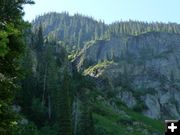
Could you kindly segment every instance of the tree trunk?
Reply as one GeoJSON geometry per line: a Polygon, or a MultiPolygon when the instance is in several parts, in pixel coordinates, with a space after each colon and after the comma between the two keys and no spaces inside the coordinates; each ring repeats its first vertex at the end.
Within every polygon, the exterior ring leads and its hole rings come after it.
{"type": "Polygon", "coordinates": [[[44,77],[43,90],[42,101],[42,105],[44,105],[45,99],[46,86],[47,74],[47,64],[46,62],[45,71],[44,77]]]}
{"type": "Polygon", "coordinates": [[[51,113],[52,115],[51,111],[52,113],[51,108],[51,99],[49,94],[48,97],[48,114],[50,120],[51,118],[51,113]]]}
{"type": "Polygon", "coordinates": [[[73,135],[77,135],[78,123],[79,111],[78,113],[79,109],[78,111],[79,107],[79,102],[77,97],[75,97],[75,100],[73,105],[73,109],[74,121],[74,125],[73,129],[74,127],[73,135]]]}

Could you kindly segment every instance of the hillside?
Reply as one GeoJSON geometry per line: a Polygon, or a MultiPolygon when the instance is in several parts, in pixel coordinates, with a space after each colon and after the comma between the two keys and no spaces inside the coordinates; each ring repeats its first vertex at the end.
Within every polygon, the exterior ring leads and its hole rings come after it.
{"type": "Polygon", "coordinates": [[[54,13],[49,13],[42,16],[37,17],[32,23],[33,27],[34,30],[38,28],[41,24],[43,28],[43,35],[49,37],[49,40],[64,41],[67,45],[68,43],[68,49],[72,50],[75,49],[77,50],[78,49],[82,48],[83,44],[83,42],[91,40],[96,39],[103,36],[107,28],[107,26],[101,21],[99,22],[93,19],[93,18],[82,16],[84,15],[77,14],[73,16],[71,16],[67,13],[58,13],[52,12],[54,13]]]}
{"type": "Polygon", "coordinates": [[[144,108],[135,108],[151,118],[158,119],[178,119],[180,115],[179,107],[179,95],[180,97],[179,88],[180,74],[179,70],[180,48],[180,35],[175,34],[151,32],[137,36],[123,36],[120,38],[115,38],[105,41],[100,40],[95,42],[88,43],[87,45],[79,54],[73,61],[76,66],[78,70],[82,71],[85,75],[89,75],[100,80],[106,80],[107,83],[101,85],[106,86],[103,90],[110,87],[118,99],[124,102],[128,107],[133,108],[137,106],[141,103],[144,103],[144,108]]]}
{"type": "Polygon", "coordinates": [[[168,23],[154,22],[150,23],[137,21],[128,20],[130,21],[121,21],[113,23],[108,25],[106,24],[102,21],[98,21],[94,19],[91,17],[84,16],[80,14],[76,14],[72,16],[67,13],[66,12],[62,13],[51,12],[38,17],[32,22],[33,30],[34,32],[41,24],[43,28],[43,35],[51,40],[62,41],[64,41],[67,45],[67,49],[71,50],[79,50],[83,48],[85,42],[98,39],[107,39],[115,37],[118,37],[122,35],[137,35],[142,34],[148,32],[160,32],[173,33],[180,34],[180,25],[175,23],[168,23]]]}
{"type": "Polygon", "coordinates": [[[179,90],[180,76],[179,68],[180,50],[180,24],[170,23],[167,24],[155,22],[153,23],[149,23],[136,21],[118,22],[108,25],[105,24],[101,21],[97,21],[92,18],[86,17],[79,15],[70,16],[68,13],[49,13],[38,17],[32,22],[34,32],[40,26],[42,26],[44,37],[51,41],[55,40],[60,43],[62,43],[68,52],[68,57],[72,64],[72,69],[75,70],[75,69],[85,77],[91,77],[96,84],[95,91],[97,97],[95,99],[92,103],[94,107],[93,118],[95,121],[95,129],[101,134],[122,134],[161,134],[163,130],[162,122],[166,119],[179,119],[180,115],[180,107],[179,100],[180,94],[179,90]],[[140,123],[144,125],[144,131],[137,126],[137,130],[135,127],[140,123]],[[128,127],[129,132],[128,133],[124,130],[128,127]],[[120,128],[124,124],[128,126],[120,128]],[[96,106],[103,109],[99,110],[96,106]],[[100,102],[97,104],[94,102],[100,102]]]}
{"type": "Polygon", "coordinates": [[[23,5],[28,3],[33,4],[32,0],[22,1],[15,1],[14,6],[9,0],[0,5],[3,15],[0,24],[0,107],[0,135],[104,135],[163,135],[165,130],[164,119],[180,119],[180,24],[155,22],[150,23],[137,21],[121,21],[110,24],[106,24],[100,20],[98,21],[90,17],[79,14],[71,15],[67,12],[61,13],[52,12],[39,16],[29,24],[23,20],[23,5]],[[9,12],[9,4],[14,8],[13,12],[9,12]]]}

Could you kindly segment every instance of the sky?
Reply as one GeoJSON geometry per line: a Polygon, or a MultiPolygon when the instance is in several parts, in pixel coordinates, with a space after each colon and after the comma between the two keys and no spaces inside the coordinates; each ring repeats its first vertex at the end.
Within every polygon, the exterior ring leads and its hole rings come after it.
{"type": "Polygon", "coordinates": [[[32,21],[36,16],[41,15],[48,12],[53,12],[55,11],[60,13],[61,12],[67,11],[71,15],[76,14],[74,13],[79,13],[83,15],[90,16],[98,20],[103,20],[106,22],[105,23],[109,24],[113,22],[122,20],[125,21],[130,20],[128,19],[150,22],[155,22],[155,21],[168,23],[166,22],[173,22],[180,23],[180,0],[34,0],[36,4],[34,5],[26,5],[24,8],[25,14],[24,19],[28,21],[32,21]]]}

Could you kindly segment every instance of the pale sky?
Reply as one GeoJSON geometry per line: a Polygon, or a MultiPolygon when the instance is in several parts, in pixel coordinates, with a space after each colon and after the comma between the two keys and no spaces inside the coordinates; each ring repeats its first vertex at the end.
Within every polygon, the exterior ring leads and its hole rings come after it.
{"type": "Polygon", "coordinates": [[[150,22],[154,21],[165,22],[175,22],[180,23],[180,0],[35,0],[36,5],[29,5],[24,7],[25,14],[24,19],[30,21],[32,21],[37,15],[41,15],[48,12],[52,11],[61,12],[67,11],[68,12],[72,15],[76,13],[79,13],[87,16],[91,16],[96,19],[99,20],[104,20],[107,24],[120,20],[129,20],[129,19],[133,20],[146,21],[150,22]]]}

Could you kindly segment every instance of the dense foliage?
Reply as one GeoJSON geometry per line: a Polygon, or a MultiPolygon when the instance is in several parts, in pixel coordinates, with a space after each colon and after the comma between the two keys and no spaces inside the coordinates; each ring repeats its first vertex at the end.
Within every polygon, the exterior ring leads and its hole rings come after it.
{"type": "Polygon", "coordinates": [[[17,124],[16,118],[16,114],[12,109],[12,101],[18,88],[18,86],[17,82],[21,75],[20,72],[20,64],[19,59],[20,57],[23,52],[24,45],[23,38],[23,32],[26,27],[25,23],[22,18],[23,12],[23,8],[21,7],[25,4],[30,4],[34,3],[30,0],[18,0],[20,1],[12,0],[1,0],[0,3],[0,14],[1,12],[0,19],[0,119],[1,117],[0,124],[0,134],[9,135],[13,134],[14,129],[17,124]]]}

